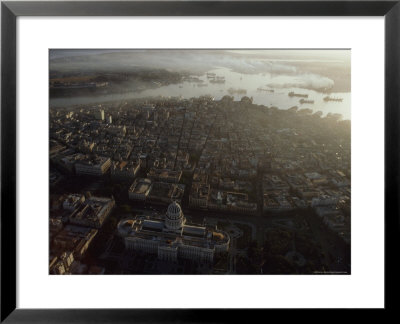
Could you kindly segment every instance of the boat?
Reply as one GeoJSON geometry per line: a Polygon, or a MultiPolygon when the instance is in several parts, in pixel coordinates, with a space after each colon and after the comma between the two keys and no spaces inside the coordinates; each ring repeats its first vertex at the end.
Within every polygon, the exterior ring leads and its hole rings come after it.
{"type": "Polygon", "coordinates": [[[342,102],[343,100],[343,98],[336,98],[328,96],[324,97],[323,100],[327,102],[331,101],[336,102],[342,102]]]}
{"type": "Polygon", "coordinates": [[[225,79],[210,79],[211,80],[208,82],[212,83],[221,83],[219,84],[225,83],[225,79]]]}
{"type": "Polygon", "coordinates": [[[314,100],[309,100],[301,99],[299,100],[300,104],[314,104],[314,100]]]}
{"type": "Polygon", "coordinates": [[[259,91],[264,91],[272,93],[274,93],[274,90],[272,89],[264,89],[260,87],[256,89],[259,91]]]}
{"type": "Polygon", "coordinates": [[[297,97],[308,98],[308,94],[301,94],[293,92],[289,92],[288,95],[290,97],[297,97]]]}

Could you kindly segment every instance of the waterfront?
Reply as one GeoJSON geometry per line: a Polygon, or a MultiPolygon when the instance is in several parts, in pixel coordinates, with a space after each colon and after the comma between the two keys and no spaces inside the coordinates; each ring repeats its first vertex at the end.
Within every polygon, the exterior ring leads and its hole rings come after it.
{"type": "MultiPolygon", "coordinates": [[[[225,77],[225,83],[210,83],[205,73],[197,78],[204,82],[192,82],[186,81],[179,84],[172,84],[156,88],[139,91],[134,89],[130,92],[88,96],[80,96],[57,98],[50,98],[50,107],[64,107],[82,104],[91,104],[130,99],[162,96],[165,97],[180,97],[187,98],[198,97],[204,95],[212,95],[217,101],[226,95],[231,95],[228,89],[245,89],[247,97],[253,97],[253,103],[269,107],[274,106],[280,109],[288,109],[297,105],[299,109],[310,108],[315,112],[320,111],[325,115],[329,113],[337,113],[342,115],[344,119],[351,119],[351,93],[330,93],[329,96],[336,98],[343,98],[343,102],[326,102],[322,99],[328,94],[307,89],[295,87],[282,87],[291,84],[302,84],[307,85],[310,80],[302,80],[297,77],[286,77],[285,80],[270,73],[250,74],[245,74],[234,72],[227,68],[218,68],[207,72],[214,73],[219,76],[225,77]],[[298,97],[289,97],[288,93],[292,91],[296,93],[308,94],[308,99],[314,100],[314,104],[300,104],[298,97]],[[274,92],[258,90],[259,88],[267,90],[273,90],[274,92]]],[[[237,101],[245,94],[232,94],[237,101]]]]}

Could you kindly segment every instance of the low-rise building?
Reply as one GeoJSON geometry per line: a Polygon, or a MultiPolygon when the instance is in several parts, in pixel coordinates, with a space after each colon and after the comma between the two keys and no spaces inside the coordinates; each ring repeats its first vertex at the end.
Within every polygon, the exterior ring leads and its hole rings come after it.
{"type": "Polygon", "coordinates": [[[165,169],[157,169],[151,168],[147,175],[147,177],[150,179],[154,181],[166,182],[173,183],[178,183],[180,180],[182,175],[182,171],[176,171],[165,169]]]}
{"type": "Polygon", "coordinates": [[[289,196],[286,192],[277,190],[278,191],[269,191],[264,193],[263,198],[263,211],[266,212],[271,212],[287,211],[295,208],[296,206],[293,202],[289,197],[289,196]]]}
{"type": "Polygon", "coordinates": [[[192,186],[189,198],[189,205],[192,207],[208,208],[208,201],[210,193],[210,185],[208,185],[200,183],[193,183],[192,186]]]}
{"type": "Polygon", "coordinates": [[[96,156],[94,157],[85,156],[85,157],[81,159],[75,163],[75,168],[76,174],[81,175],[86,175],[101,176],[107,172],[111,165],[111,159],[107,157],[96,156]]]}
{"type": "Polygon", "coordinates": [[[134,179],[140,169],[140,160],[136,160],[132,161],[122,161],[114,162],[111,167],[111,177],[115,179],[130,180],[134,179]]]}
{"type": "Polygon", "coordinates": [[[73,211],[85,201],[85,196],[80,194],[71,194],[64,200],[63,205],[64,210],[73,211]]]}
{"type": "Polygon", "coordinates": [[[81,259],[85,254],[92,241],[98,232],[97,229],[91,229],[93,228],[71,225],[66,225],[63,229],[54,239],[53,241],[51,253],[54,254],[66,251],[72,251],[73,253],[74,259],[81,259]]]}
{"type": "Polygon", "coordinates": [[[150,179],[144,178],[137,178],[130,187],[128,191],[129,199],[134,200],[145,201],[150,191],[152,182],[150,179]]]}
{"type": "Polygon", "coordinates": [[[250,202],[247,194],[234,192],[227,192],[226,199],[226,204],[228,208],[228,210],[232,210],[233,212],[237,212],[247,214],[255,214],[257,211],[257,204],[253,202],[250,202]]]}
{"type": "Polygon", "coordinates": [[[73,224],[87,226],[95,228],[100,228],[112,210],[115,205],[114,199],[106,198],[94,197],[90,197],[76,209],[74,211],[69,217],[69,221],[73,224]]]}
{"type": "Polygon", "coordinates": [[[298,196],[305,200],[312,200],[312,198],[317,197],[320,195],[320,191],[318,189],[310,188],[300,188],[302,189],[297,189],[298,196]]]}
{"type": "Polygon", "coordinates": [[[168,204],[172,201],[177,201],[175,202],[181,203],[185,189],[185,185],[181,184],[170,183],[160,182],[154,182],[151,187],[151,189],[148,195],[147,200],[154,203],[159,204],[168,204]]]}
{"type": "Polygon", "coordinates": [[[311,202],[311,206],[313,207],[322,206],[336,205],[338,201],[338,198],[333,196],[323,195],[320,196],[312,198],[311,202]]]}

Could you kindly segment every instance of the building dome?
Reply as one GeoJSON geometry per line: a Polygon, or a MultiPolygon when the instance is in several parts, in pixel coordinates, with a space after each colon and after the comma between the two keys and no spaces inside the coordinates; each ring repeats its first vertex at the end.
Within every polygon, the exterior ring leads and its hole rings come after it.
{"type": "Polygon", "coordinates": [[[182,211],[181,207],[178,203],[174,202],[168,206],[167,213],[167,217],[170,219],[174,220],[178,219],[182,217],[182,211]]]}
{"type": "Polygon", "coordinates": [[[169,229],[175,230],[181,228],[184,223],[184,216],[181,207],[178,203],[174,202],[173,202],[167,207],[165,226],[169,229]]]}

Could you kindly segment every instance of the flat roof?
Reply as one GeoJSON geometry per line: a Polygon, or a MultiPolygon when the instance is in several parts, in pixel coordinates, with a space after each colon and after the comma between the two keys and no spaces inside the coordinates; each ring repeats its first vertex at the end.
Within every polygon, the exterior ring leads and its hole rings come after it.
{"type": "Polygon", "coordinates": [[[198,236],[204,236],[206,232],[206,228],[204,227],[199,227],[195,226],[185,225],[183,228],[183,233],[186,234],[198,236]]]}

